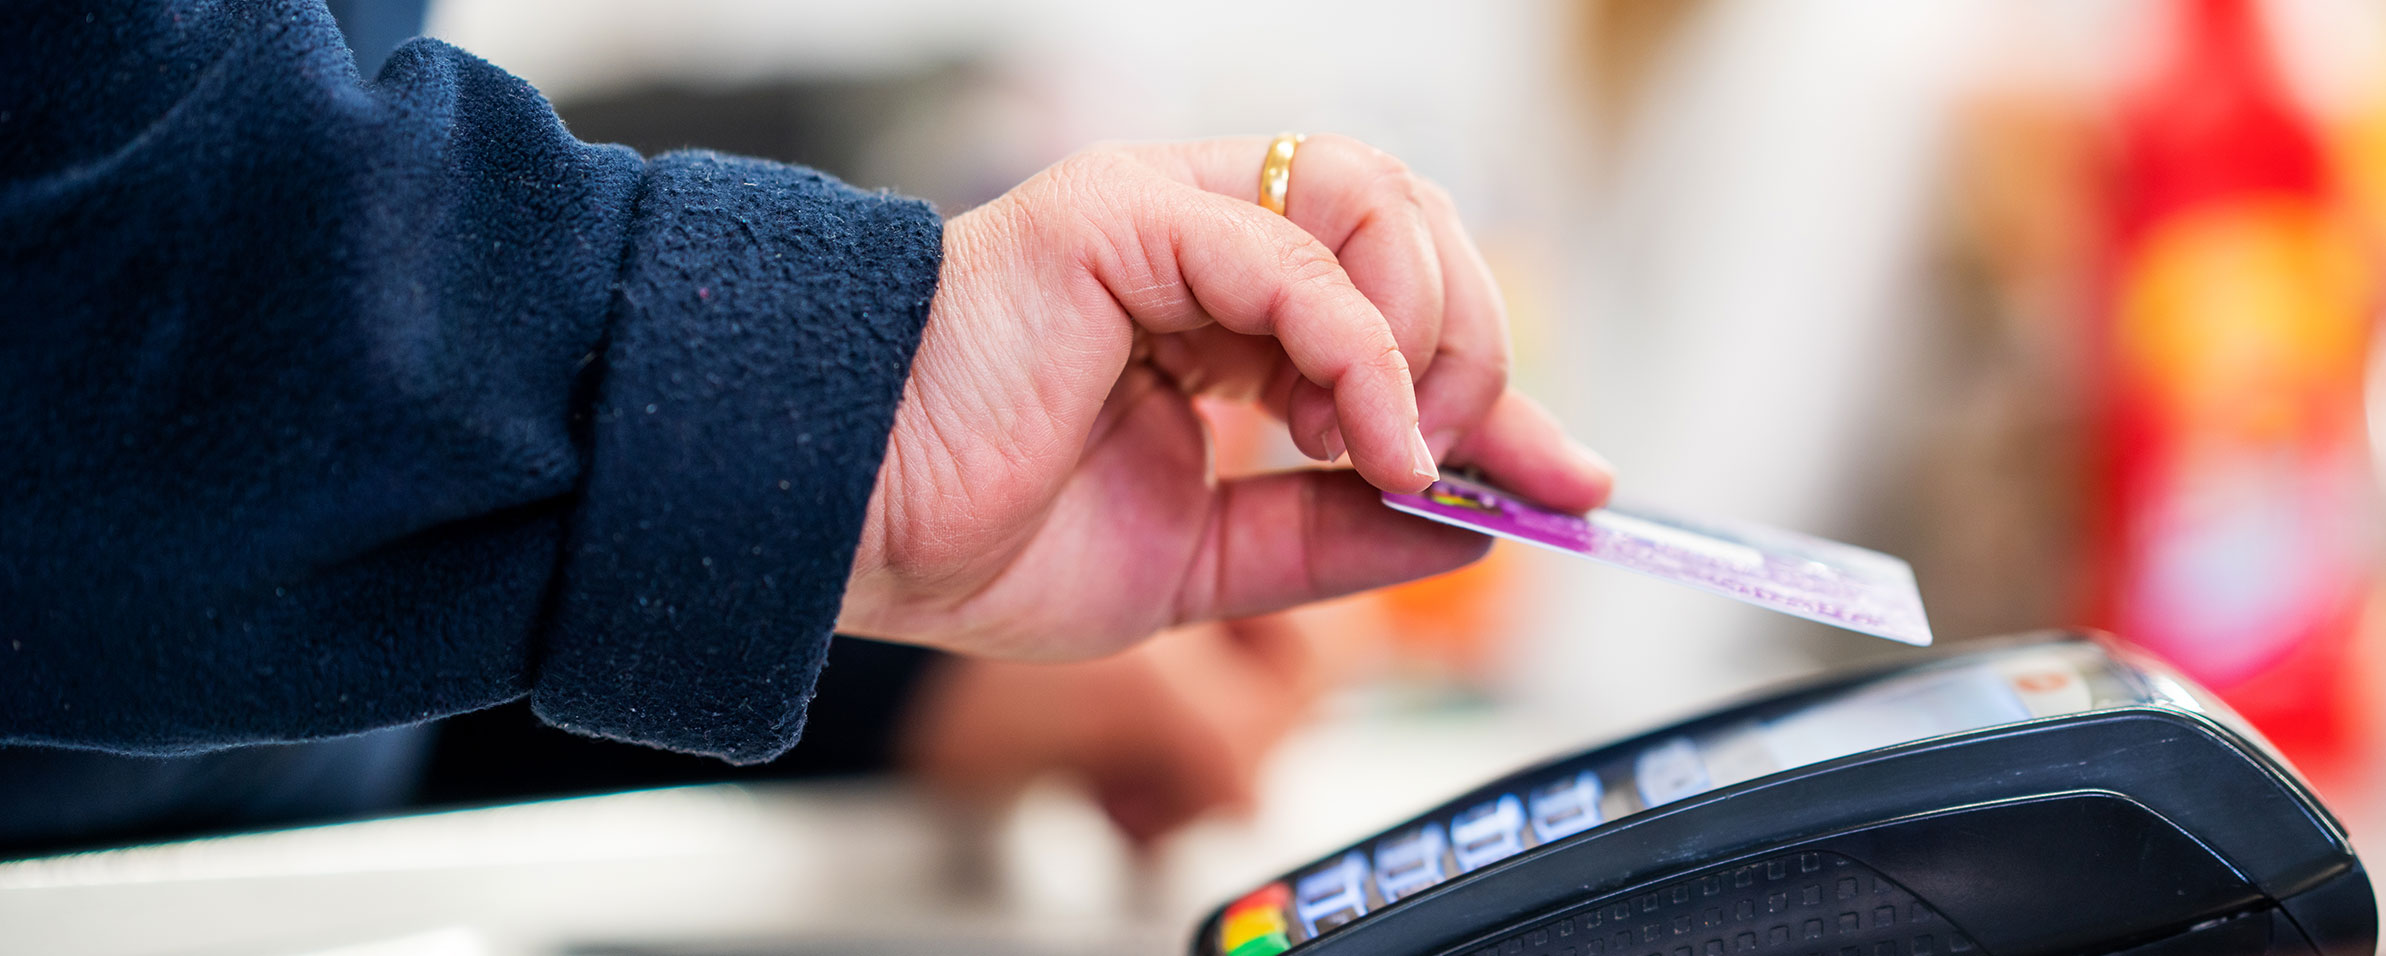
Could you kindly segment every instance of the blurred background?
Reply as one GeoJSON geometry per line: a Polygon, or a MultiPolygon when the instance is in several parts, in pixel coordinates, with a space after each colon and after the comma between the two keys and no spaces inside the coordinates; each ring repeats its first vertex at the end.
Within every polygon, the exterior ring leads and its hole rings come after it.
{"type": "MultiPolygon", "coordinates": [[[[2386,657],[2379,649],[2375,322],[2386,250],[2386,7],[2360,0],[1593,0],[1120,3],[1091,0],[435,0],[426,30],[525,77],[552,98],[575,135],[654,151],[699,146],[799,162],[963,211],[1092,141],[1298,131],[1348,133],[1380,146],[1450,188],[1505,287],[1523,385],[1618,465],[1622,493],[1654,503],[1817,533],[1910,558],[1942,642],[2077,624],[2116,630],[2211,685],[2275,738],[2374,854],[2386,848],[2386,657]]],[[[1179,952],[1202,911],[1251,884],[1518,765],[1695,712],[1761,685],[1904,652],[1898,646],[1507,544],[1461,574],[1279,618],[1169,634],[1128,658],[1067,668],[833,662],[823,688],[866,687],[885,740],[804,773],[744,775],[745,783],[496,807],[524,798],[703,780],[701,766],[632,773],[651,756],[590,743],[563,770],[512,748],[529,730],[497,720],[446,731],[429,806],[472,809],[0,864],[0,919],[27,953],[1179,952]]],[[[1244,411],[1213,408],[1224,464],[1239,471],[1296,465],[1299,456],[1244,411]]],[[[368,62],[412,27],[375,28],[368,14],[352,23],[368,62]]]]}

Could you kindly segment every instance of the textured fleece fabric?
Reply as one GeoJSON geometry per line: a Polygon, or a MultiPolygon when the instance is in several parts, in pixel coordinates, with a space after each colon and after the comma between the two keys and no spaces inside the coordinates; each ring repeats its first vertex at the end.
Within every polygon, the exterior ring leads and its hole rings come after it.
{"type": "Polygon", "coordinates": [[[390,54],[406,41],[423,34],[429,0],[327,0],[326,4],[340,28],[359,68],[368,75],[378,73],[390,54]]]}
{"type": "Polygon", "coordinates": [[[655,157],[575,141],[533,88],[435,40],[402,46],[375,80],[360,76],[321,0],[88,0],[8,4],[0,16],[0,412],[0,741],[160,755],[351,734],[474,710],[526,696],[544,720],[574,731],[752,763],[796,741],[939,264],[940,224],[924,204],[855,190],[806,169],[698,152],[655,157]]]}

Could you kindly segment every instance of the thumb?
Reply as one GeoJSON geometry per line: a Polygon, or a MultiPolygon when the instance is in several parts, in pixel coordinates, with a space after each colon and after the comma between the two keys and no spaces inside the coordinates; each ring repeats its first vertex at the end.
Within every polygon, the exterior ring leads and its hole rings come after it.
{"type": "Polygon", "coordinates": [[[1491,545],[1487,536],[1412,518],[1383,506],[1379,493],[1359,476],[1346,471],[1306,470],[1228,480],[1218,486],[1195,558],[1188,566],[1177,604],[1179,621],[1248,617],[1454,570],[1482,557],[1491,545]]]}

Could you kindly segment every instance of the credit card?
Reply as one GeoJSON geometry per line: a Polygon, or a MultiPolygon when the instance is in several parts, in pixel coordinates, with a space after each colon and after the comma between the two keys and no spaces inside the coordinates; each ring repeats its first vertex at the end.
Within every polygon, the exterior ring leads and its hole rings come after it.
{"type": "Polygon", "coordinates": [[[1794,532],[1741,523],[1689,518],[1634,504],[1614,503],[1583,516],[1548,510],[1481,483],[1445,476],[1420,494],[1384,493],[1382,499],[1389,507],[1446,524],[1572,554],[1800,617],[1921,647],[1933,640],[1910,565],[1895,556],[1794,532]]]}

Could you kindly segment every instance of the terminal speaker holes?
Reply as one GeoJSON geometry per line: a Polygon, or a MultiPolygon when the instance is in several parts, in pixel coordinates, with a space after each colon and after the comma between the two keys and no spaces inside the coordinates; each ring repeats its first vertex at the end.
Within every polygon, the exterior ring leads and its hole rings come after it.
{"type": "Polygon", "coordinates": [[[1491,939],[1451,950],[1445,956],[1976,956],[1975,945],[1929,905],[1861,863],[1829,852],[1795,852],[1703,872],[1655,886],[1604,898],[1491,939]]]}

